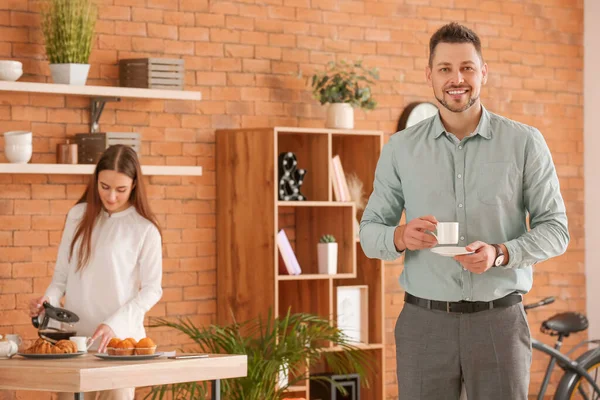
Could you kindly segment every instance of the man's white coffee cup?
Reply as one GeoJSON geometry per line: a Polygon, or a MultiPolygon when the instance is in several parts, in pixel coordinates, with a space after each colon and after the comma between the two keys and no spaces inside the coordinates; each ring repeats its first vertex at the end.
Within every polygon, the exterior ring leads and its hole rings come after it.
{"type": "Polygon", "coordinates": [[[438,222],[437,224],[436,231],[431,233],[437,240],[439,245],[458,244],[459,228],[459,222],[438,222]]]}
{"type": "Polygon", "coordinates": [[[16,354],[18,351],[18,346],[15,342],[9,340],[0,342],[0,358],[9,358],[16,354]]]}
{"type": "Polygon", "coordinates": [[[91,347],[92,343],[92,339],[84,336],[73,336],[68,339],[75,343],[79,352],[87,352],[90,347],[91,347]]]}

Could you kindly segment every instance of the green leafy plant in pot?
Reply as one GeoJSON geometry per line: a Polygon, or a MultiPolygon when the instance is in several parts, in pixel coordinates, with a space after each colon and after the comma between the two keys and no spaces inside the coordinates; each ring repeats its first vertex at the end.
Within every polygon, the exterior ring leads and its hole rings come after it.
{"type": "MultiPolygon", "coordinates": [[[[191,320],[180,318],[175,321],[163,319],[152,319],[151,327],[170,327],[185,335],[195,343],[189,352],[197,352],[247,355],[248,366],[246,377],[223,380],[221,384],[221,394],[223,399],[232,400],[278,400],[284,398],[288,387],[305,383],[306,379],[337,384],[327,376],[307,374],[308,370],[326,364],[331,371],[338,374],[358,373],[363,384],[368,387],[373,365],[368,353],[353,346],[341,330],[331,324],[329,320],[308,313],[292,313],[288,310],[287,314],[274,318],[270,310],[266,319],[257,318],[241,323],[234,323],[224,326],[213,325],[202,327],[195,326],[191,320]],[[338,351],[329,351],[324,347],[330,343],[339,347],[338,351]]],[[[203,400],[207,398],[209,384],[205,382],[190,382],[153,387],[144,399],[203,400]]],[[[340,391],[345,392],[340,385],[340,391]]]]}
{"type": "Polygon", "coordinates": [[[52,77],[55,83],[85,85],[90,67],[88,63],[93,41],[97,16],[97,6],[94,0],[44,0],[41,11],[41,25],[45,42],[46,54],[49,60],[52,77]]]}
{"type": "Polygon", "coordinates": [[[378,68],[368,69],[362,65],[362,61],[348,62],[342,60],[336,63],[328,62],[325,71],[314,73],[311,82],[313,97],[319,101],[321,105],[329,104],[327,114],[326,127],[331,128],[350,129],[354,128],[354,108],[360,108],[366,110],[373,110],[377,104],[372,96],[371,87],[379,77],[378,68]]]}

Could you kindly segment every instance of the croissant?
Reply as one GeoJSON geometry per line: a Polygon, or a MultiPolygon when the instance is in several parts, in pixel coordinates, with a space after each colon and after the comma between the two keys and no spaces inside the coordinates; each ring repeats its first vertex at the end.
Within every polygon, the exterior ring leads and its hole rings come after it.
{"type": "Polygon", "coordinates": [[[69,340],[61,340],[56,343],[56,344],[53,349],[55,353],[75,353],[78,351],[77,347],[75,343],[69,340]]]}
{"type": "Polygon", "coordinates": [[[29,347],[26,351],[26,353],[37,354],[45,354],[50,353],[52,348],[50,343],[45,340],[40,338],[35,341],[34,344],[29,347]]]}
{"type": "Polygon", "coordinates": [[[25,352],[31,354],[56,354],[73,353],[77,352],[76,344],[68,340],[62,340],[53,345],[49,342],[45,340],[40,338],[35,341],[25,352]]]}

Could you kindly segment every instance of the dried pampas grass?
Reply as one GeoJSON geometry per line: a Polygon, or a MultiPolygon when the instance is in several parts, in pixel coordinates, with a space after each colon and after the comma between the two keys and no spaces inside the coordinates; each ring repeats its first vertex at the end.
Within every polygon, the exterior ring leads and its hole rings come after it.
{"type": "Polygon", "coordinates": [[[346,175],[346,177],[349,193],[350,191],[350,196],[353,202],[355,202],[357,211],[365,208],[367,200],[363,191],[363,184],[354,172],[346,175]]]}

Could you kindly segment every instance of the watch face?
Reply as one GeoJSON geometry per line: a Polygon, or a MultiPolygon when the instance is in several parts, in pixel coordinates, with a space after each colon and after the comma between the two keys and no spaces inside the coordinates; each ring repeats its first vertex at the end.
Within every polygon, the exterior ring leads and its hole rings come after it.
{"type": "Polygon", "coordinates": [[[408,105],[403,112],[399,120],[398,127],[398,131],[405,129],[418,123],[437,114],[438,110],[437,106],[432,103],[428,102],[416,102],[408,105]]]}
{"type": "Polygon", "coordinates": [[[501,255],[497,257],[495,261],[495,266],[501,266],[504,261],[504,255],[501,255]]]}

